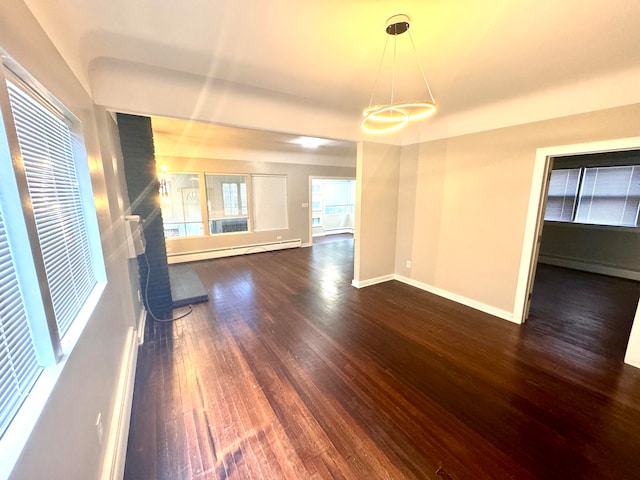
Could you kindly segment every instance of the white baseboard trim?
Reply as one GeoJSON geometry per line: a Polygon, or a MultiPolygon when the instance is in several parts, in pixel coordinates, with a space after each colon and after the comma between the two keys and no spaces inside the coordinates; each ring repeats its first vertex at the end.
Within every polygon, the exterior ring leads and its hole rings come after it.
{"type": "Polygon", "coordinates": [[[142,345],[144,342],[144,334],[147,315],[146,309],[143,307],[140,313],[138,324],[137,333],[138,345],[142,345]]]}
{"type": "Polygon", "coordinates": [[[173,264],[204,260],[234,256],[247,254],[264,252],[301,247],[302,243],[300,238],[295,240],[286,240],[266,243],[246,245],[207,250],[171,254],[167,255],[167,264],[173,264]]]}
{"type": "Polygon", "coordinates": [[[323,232],[313,234],[313,237],[321,237],[333,235],[338,234],[343,234],[345,233],[354,234],[354,229],[352,228],[333,228],[331,229],[327,229],[323,232]]]}
{"type": "Polygon", "coordinates": [[[113,408],[113,413],[105,448],[105,455],[102,469],[101,480],[122,480],[124,473],[125,461],[128,439],[134,385],[138,350],[138,335],[136,329],[131,327],[128,333],[122,359],[113,408]]]}
{"type": "Polygon", "coordinates": [[[429,285],[401,275],[394,275],[394,279],[404,283],[453,301],[467,306],[514,323],[519,323],[514,320],[513,312],[506,311],[448,291],[440,288],[429,285]]]}
{"type": "Polygon", "coordinates": [[[540,263],[568,268],[600,274],[624,278],[636,281],[640,281],[640,272],[626,269],[620,267],[593,263],[577,259],[544,255],[540,255],[538,259],[540,263]]]}
{"type": "Polygon", "coordinates": [[[636,368],[640,369],[640,358],[634,358],[627,356],[626,356],[624,360],[625,364],[629,365],[636,368]]]}
{"type": "Polygon", "coordinates": [[[352,282],[352,286],[358,288],[362,288],[381,283],[389,281],[394,279],[394,274],[382,276],[366,280],[360,281],[353,279],[352,282]]]}

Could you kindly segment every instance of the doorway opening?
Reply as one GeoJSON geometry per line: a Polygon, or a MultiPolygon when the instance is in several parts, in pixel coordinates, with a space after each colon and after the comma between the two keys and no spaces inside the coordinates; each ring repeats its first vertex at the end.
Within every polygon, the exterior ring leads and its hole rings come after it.
{"type": "MultiPolygon", "coordinates": [[[[590,155],[602,153],[623,152],[634,150],[640,150],[640,137],[624,139],[578,145],[571,145],[538,149],[536,157],[523,249],[520,272],[514,308],[514,320],[522,324],[529,317],[531,302],[534,297],[533,290],[543,237],[544,217],[549,190],[549,180],[554,160],[559,161],[563,158],[571,156],[590,155]]],[[[631,311],[632,323],[632,330],[627,342],[625,361],[634,365],[640,367],[640,303],[635,308],[635,320],[633,320],[633,307],[631,311]]],[[[576,259],[568,258],[569,263],[562,265],[555,265],[556,268],[576,268],[576,259]]],[[[637,243],[639,231],[637,226],[630,230],[637,243]]],[[[565,242],[563,246],[573,250],[577,248],[565,242]]],[[[601,271],[596,273],[611,275],[610,271],[601,271]]],[[[550,269],[545,266],[544,270],[548,273],[550,269]]],[[[606,226],[600,231],[606,231],[606,226]]],[[[639,302],[636,296],[635,302],[639,302]]]]}

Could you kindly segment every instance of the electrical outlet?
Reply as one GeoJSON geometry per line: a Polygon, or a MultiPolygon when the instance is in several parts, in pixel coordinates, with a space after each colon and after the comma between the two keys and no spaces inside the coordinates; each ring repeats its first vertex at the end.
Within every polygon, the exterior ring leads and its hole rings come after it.
{"type": "Polygon", "coordinates": [[[103,437],[103,426],[102,422],[101,413],[99,413],[97,417],[95,425],[96,427],[98,438],[99,444],[102,445],[103,437]]]}
{"type": "Polygon", "coordinates": [[[410,260],[407,260],[406,263],[406,268],[411,268],[411,266],[412,264],[410,260]]]}
{"type": "Polygon", "coordinates": [[[276,238],[277,240],[281,240],[282,238],[282,236],[281,235],[277,235],[276,238]]]}

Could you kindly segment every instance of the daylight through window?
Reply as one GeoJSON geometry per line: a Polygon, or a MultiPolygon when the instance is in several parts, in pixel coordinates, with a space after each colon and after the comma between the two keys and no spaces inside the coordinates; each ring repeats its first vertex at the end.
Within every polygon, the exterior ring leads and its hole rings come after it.
{"type": "Polygon", "coordinates": [[[566,169],[560,169],[552,171],[544,220],[615,226],[638,226],[638,219],[640,207],[640,165],[629,165],[625,166],[589,167],[566,169]]]}

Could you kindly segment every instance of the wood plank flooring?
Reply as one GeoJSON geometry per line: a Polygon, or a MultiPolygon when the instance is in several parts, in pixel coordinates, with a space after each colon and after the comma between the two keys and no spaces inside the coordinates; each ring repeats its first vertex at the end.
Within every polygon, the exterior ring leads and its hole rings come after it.
{"type": "Polygon", "coordinates": [[[351,287],[353,241],[345,237],[316,242],[313,247],[193,263],[210,295],[210,302],[194,306],[193,314],[172,324],[148,323],[147,340],[140,348],[125,474],[126,479],[447,479],[640,479],[640,371],[583,346],[573,346],[559,336],[542,335],[535,323],[521,327],[394,281],[358,290],[351,287]]]}
{"type": "Polygon", "coordinates": [[[640,295],[640,284],[635,281],[547,265],[539,264],[537,269],[531,308],[527,327],[532,331],[527,333],[540,335],[540,341],[561,341],[583,350],[587,353],[591,352],[609,358],[615,362],[623,360],[640,295]]]}

